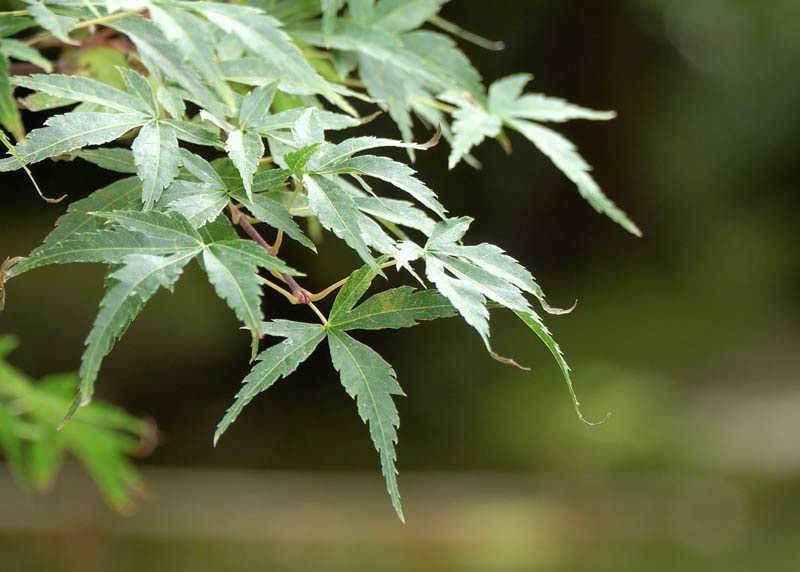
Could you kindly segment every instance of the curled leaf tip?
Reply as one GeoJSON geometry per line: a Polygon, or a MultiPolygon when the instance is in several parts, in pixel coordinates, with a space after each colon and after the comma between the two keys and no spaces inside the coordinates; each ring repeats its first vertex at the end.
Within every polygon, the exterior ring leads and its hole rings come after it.
{"type": "Polygon", "coordinates": [[[0,265],[0,310],[4,310],[5,298],[5,280],[10,269],[16,264],[24,260],[24,257],[18,257],[8,258],[0,265]]]}
{"type": "Polygon", "coordinates": [[[360,118],[360,124],[362,125],[367,124],[371,122],[384,113],[380,110],[377,111],[371,114],[360,118]]]}
{"type": "Polygon", "coordinates": [[[429,149],[437,145],[441,138],[442,132],[441,125],[437,124],[436,130],[432,138],[426,142],[414,147],[421,150],[429,149]]]}
{"type": "Polygon", "coordinates": [[[568,308],[564,309],[556,307],[551,306],[542,298],[540,302],[545,312],[552,315],[563,315],[571,313],[577,306],[578,300],[576,299],[572,306],[568,308]]]}
{"type": "Polygon", "coordinates": [[[599,421],[592,422],[586,419],[582,414],[579,408],[576,408],[577,414],[581,422],[588,426],[593,427],[599,426],[605,424],[611,416],[613,412],[607,412],[605,416],[599,421]]]}
{"type": "Polygon", "coordinates": [[[502,356],[493,351],[490,351],[490,356],[497,361],[504,364],[513,366],[524,371],[530,371],[530,367],[523,366],[518,363],[514,359],[502,356]]]}

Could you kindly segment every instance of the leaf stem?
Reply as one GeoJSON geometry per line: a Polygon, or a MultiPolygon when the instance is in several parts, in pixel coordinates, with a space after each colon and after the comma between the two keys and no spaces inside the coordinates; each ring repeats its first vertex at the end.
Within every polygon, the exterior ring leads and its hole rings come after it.
{"type": "Polygon", "coordinates": [[[328,326],[328,322],[326,318],[313,302],[308,302],[308,306],[312,309],[319,318],[320,319],[322,324],[327,327],[328,326]]]}
{"type": "Polygon", "coordinates": [[[443,103],[439,101],[432,99],[412,94],[408,96],[408,100],[409,99],[428,106],[443,112],[450,114],[454,113],[457,109],[457,107],[443,103]]]}
{"type": "MultiPolygon", "coordinates": [[[[108,15],[85,21],[75,25],[70,31],[83,29],[98,25],[102,25],[108,22],[140,14],[146,11],[146,8],[126,11],[108,15]]],[[[25,41],[26,45],[30,46],[53,37],[52,33],[47,30],[33,36],[25,41]]]]}
{"type": "MultiPolygon", "coordinates": [[[[268,243],[258,231],[254,227],[238,207],[231,202],[229,206],[232,221],[240,226],[251,239],[261,246],[272,256],[274,246],[268,243]]],[[[293,304],[308,304],[311,300],[311,294],[307,290],[300,286],[292,276],[286,273],[277,274],[291,290],[291,297],[288,297],[293,304]]]]}
{"type": "Polygon", "coordinates": [[[501,41],[491,41],[465,29],[439,16],[435,16],[429,20],[431,24],[455,36],[482,48],[492,51],[500,51],[505,49],[505,43],[501,41]]]}
{"type": "MultiPolygon", "coordinates": [[[[343,286],[347,282],[349,277],[346,277],[332,284],[319,292],[315,294],[311,294],[310,298],[312,302],[321,300],[330,294],[343,286]]],[[[379,268],[387,268],[395,265],[397,261],[393,259],[381,264],[379,268]]]]}

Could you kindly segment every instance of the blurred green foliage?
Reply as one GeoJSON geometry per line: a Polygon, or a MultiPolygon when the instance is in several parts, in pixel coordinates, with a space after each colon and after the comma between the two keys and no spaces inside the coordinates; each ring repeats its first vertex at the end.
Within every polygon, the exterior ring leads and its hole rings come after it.
{"type": "Polygon", "coordinates": [[[6,356],[16,345],[13,338],[0,335],[0,447],[17,482],[25,489],[45,490],[52,487],[62,463],[67,455],[76,458],[92,476],[111,507],[124,512],[132,509],[137,496],[142,492],[141,477],[128,456],[141,452],[143,444],[151,444],[155,438],[154,430],[149,424],[130,415],[120,409],[101,402],[93,402],[80,417],[58,430],[58,426],[73,399],[79,380],[75,374],[50,375],[35,383],[5,361],[6,356]]]}

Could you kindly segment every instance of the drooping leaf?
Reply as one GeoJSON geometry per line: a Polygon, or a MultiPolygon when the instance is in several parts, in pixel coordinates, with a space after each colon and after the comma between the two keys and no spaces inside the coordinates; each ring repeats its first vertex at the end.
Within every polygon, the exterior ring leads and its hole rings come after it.
{"type": "Polygon", "coordinates": [[[110,352],[117,340],[121,338],[134,318],[138,315],[152,295],[161,287],[171,290],[188,262],[194,257],[195,253],[189,252],[180,252],[167,257],[142,254],[133,254],[127,257],[121,266],[109,275],[109,286],[100,305],[100,310],[95,320],[94,325],[86,340],[86,348],[81,360],[79,397],[82,405],[88,404],[94,391],[94,384],[103,358],[110,352]]]}
{"type": "Polygon", "coordinates": [[[262,284],[257,275],[258,267],[278,272],[296,274],[296,272],[276,257],[269,255],[264,248],[249,240],[236,239],[231,241],[215,242],[203,250],[203,264],[207,274],[218,295],[227,302],[236,315],[255,336],[260,337],[263,318],[261,307],[262,284]]]}
{"type": "Polygon", "coordinates": [[[590,174],[591,167],[586,162],[578,153],[574,145],[568,140],[554,131],[529,121],[519,120],[512,120],[507,123],[538,147],[566,176],[576,184],[581,195],[599,212],[605,214],[624,228],[636,236],[641,236],[641,231],[630,218],[605,195],[590,174]]]}
{"type": "Polygon", "coordinates": [[[356,400],[359,416],[368,426],[373,443],[380,456],[382,471],[392,503],[400,519],[404,520],[397,483],[396,456],[395,448],[399,417],[391,395],[404,395],[397,381],[394,370],[378,353],[339,330],[331,327],[328,331],[328,341],[333,365],[340,375],[342,385],[350,396],[356,400]]]}
{"type": "Polygon", "coordinates": [[[591,422],[585,419],[581,411],[579,402],[571,379],[570,368],[566,361],[560,348],[540,318],[533,310],[524,312],[520,311],[515,311],[515,313],[520,319],[526,325],[538,336],[552,354],[561,371],[565,381],[577,415],[581,421],[589,425],[595,425],[603,423],[605,419],[598,422],[591,422]]]}
{"type": "Polygon", "coordinates": [[[218,425],[214,437],[215,445],[221,436],[236,419],[247,404],[257,395],[272,386],[277,380],[290,374],[311,355],[326,335],[324,328],[317,324],[309,324],[279,320],[264,324],[263,329],[266,334],[285,338],[283,342],[274,345],[259,354],[257,363],[243,381],[243,387],[237,394],[234,402],[218,425]]]}

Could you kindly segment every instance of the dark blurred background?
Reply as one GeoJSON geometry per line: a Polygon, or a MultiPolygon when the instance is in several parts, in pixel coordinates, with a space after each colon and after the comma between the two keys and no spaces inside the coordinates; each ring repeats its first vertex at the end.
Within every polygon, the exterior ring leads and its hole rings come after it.
{"type": "MultiPolygon", "coordinates": [[[[81,474],[68,471],[50,498],[26,500],[5,481],[0,490],[0,562],[5,570],[72,569],[323,570],[796,570],[800,564],[800,385],[799,265],[796,257],[800,132],[800,4],[795,0],[587,0],[478,2],[465,0],[448,3],[442,16],[507,46],[500,54],[463,46],[487,82],[524,70],[537,75],[528,88],[619,115],[610,123],[576,122],[556,127],[578,145],[601,186],[644,230],[644,239],[632,237],[584,204],[573,185],[525,140],[514,136],[511,157],[490,141],[476,152],[484,168],[446,170],[446,147],[420,155],[416,166],[453,214],[475,216],[470,240],[496,242],[532,270],[554,305],[579,304],[573,314],[547,319],[572,366],[585,415],[596,420],[613,411],[606,425],[589,429],[577,420],[558,370],[545,349],[513,317],[492,315],[494,347],[533,369],[525,373],[488,359],[477,336],[458,320],[442,321],[406,331],[360,336],[393,364],[408,397],[400,399],[399,469],[408,525],[395,524],[366,429],[326,359],[316,360],[254,401],[214,449],[210,437],[248,369],[248,338],[196,269],[181,279],[174,294],[159,293],[104,364],[97,394],[138,415],[154,418],[163,434],[160,446],[143,463],[154,493],[137,515],[124,519],[106,513],[81,474]]],[[[73,266],[41,270],[11,281],[0,330],[22,338],[11,360],[32,375],[75,370],[101,294],[102,267],[73,266]]],[[[0,256],[25,254],[39,243],[65,206],[42,204],[24,178],[4,173],[0,207],[0,256]]],[[[45,193],[76,199],[104,183],[89,166],[38,166],[34,172],[45,193]]],[[[298,251],[293,263],[307,272],[309,289],[319,289],[348,273],[354,263],[333,240],[326,241],[317,260],[298,251]]],[[[290,316],[280,298],[266,296],[270,316],[290,316]]]]}

